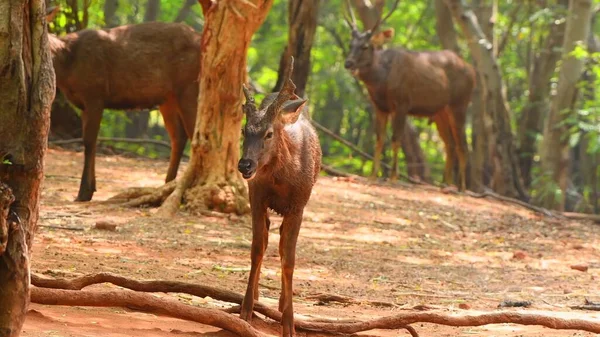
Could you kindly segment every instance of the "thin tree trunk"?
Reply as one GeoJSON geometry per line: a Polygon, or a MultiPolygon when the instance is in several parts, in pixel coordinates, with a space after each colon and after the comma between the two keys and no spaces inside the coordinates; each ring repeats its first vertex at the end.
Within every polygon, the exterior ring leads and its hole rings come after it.
{"type": "MultiPolygon", "coordinates": [[[[550,81],[555,72],[557,63],[561,56],[560,48],[563,42],[565,27],[564,20],[559,20],[565,15],[558,11],[559,15],[549,24],[549,32],[546,38],[543,48],[534,59],[532,73],[529,80],[529,91],[527,104],[521,114],[518,125],[519,148],[518,153],[521,173],[526,187],[529,188],[531,184],[531,171],[533,164],[533,159],[536,152],[536,140],[538,135],[542,132],[544,116],[549,109],[550,81]]],[[[559,4],[563,6],[565,11],[568,7],[568,0],[559,0],[559,4]]]]}
{"type": "Polygon", "coordinates": [[[119,25],[118,19],[116,15],[116,11],[117,11],[119,5],[118,0],[106,0],[104,6],[104,15],[105,27],[110,28],[115,27],[119,25]]]}
{"type": "Polygon", "coordinates": [[[39,213],[40,186],[43,179],[44,158],[46,151],[50,112],[50,106],[55,92],[54,75],[48,46],[47,29],[45,21],[45,0],[15,0],[7,3],[0,12],[0,96],[0,180],[0,337],[16,337],[20,335],[29,302],[29,285],[31,244],[36,230],[39,213]]]}
{"type": "Polygon", "coordinates": [[[174,21],[175,22],[183,22],[188,16],[191,12],[191,9],[193,5],[198,1],[196,0],[185,0],[184,4],[183,5],[178,12],[178,13],[174,21]]]}
{"type": "Polygon", "coordinates": [[[284,51],[281,56],[278,74],[278,79],[273,92],[279,91],[283,83],[285,69],[287,69],[290,61],[290,57],[294,56],[294,71],[291,79],[296,85],[296,89],[295,93],[300,97],[304,97],[310,71],[310,55],[316,29],[320,0],[290,0],[288,6],[288,43],[284,51]]]}
{"type": "Polygon", "coordinates": [[[570,55],[579,41],[586,41],[589,33],[592,10],[592,0],[571,0],[569,6],[569,15],[567,19],[563,48],[563,60],[559,75],[557,93],[552,102],[549,115],[544,127],[544,138],[541,151],[541,164],[542,174],[549,179],[540,179],[537,190],[553,190],[552,185],[557,186],[562,192],[559,198],[555,198],[555,192],[543,193],[535,199],[544,207],[564,210],[569,174],[569,126],[565,123],[571,115],[568,111],[572,108],[577,88],[577,84],[583,72],[584,60],[575,57],[570,55]]]}
{"type": "Polygon", "coordinates": [[[195,130],[192,141],[192,156],[184,174],[178,181],[177,189],[163,202],[159,214],[168,216],[176,213],[183,197],[188,208],[194,210],[210,209],[226,213],[248,213],[249,209],[246,185],[237,169],[239,157],[241,121],[243,117],[242,108],[242,85],[246,78],[246,58],[252,36],[264,21],[272,5],[273,0],[260,0],[232,2],[201,0],[205,21],[202,37],[200,92],[195,130]]]}
{"type": "Polygon", "coordinates": [[[467,41],[471,52],[481,76],[479,83],[485,96],[485,105],[486,113],[493,117],[493,132],[489,135],[491,148],[490,155],[494,171],[492,182],[492,188],[497,192],[503,195],[523,199],[529,198],[524,190],[518,167],[514,141],[510,123],[510,113],[505,94],[501,71],[493,52],[493,47],[486,37],[480,26],[477,18],[472,10],[465,8],[462,0],[445,0],[456,22],[458,22],[467,41]]]}
{"type": "MultiPolygon", "coordinates": [[[[407,119],[404,129],[402,133],[401,145],[405,158],[408,176],[413,178],[417,178],[424,181],[430,181],[431,179],[429,166],[426,161],[424,153],[420,145],[418,132],[411,121],[407,119]]],[[[357,11],[359,20],[362,22],[365,29],[371,29],[375,24],[382,13],[385,4],[385,0],[376,0],[372,1],[364,0],[352,0],[352,7],[357,11]]]]}

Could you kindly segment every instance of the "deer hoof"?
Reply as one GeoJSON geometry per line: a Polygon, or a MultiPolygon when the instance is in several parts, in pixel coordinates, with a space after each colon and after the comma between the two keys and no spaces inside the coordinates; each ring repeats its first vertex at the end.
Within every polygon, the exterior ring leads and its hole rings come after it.
{"type": "Polygon", "coordinates": [[[252,319],[253,311],[251,310],[245,310],[243,307],[240,312],[240,319],[244,320],[245,321],[250,323],[252,319]]]}
{"type": "Polygon", "coordinates": [[[75,201],[80,202],[84,202],[92,200],[93,192],[82,190],[80,190],[77,197],[76,197],[75,201]]]}

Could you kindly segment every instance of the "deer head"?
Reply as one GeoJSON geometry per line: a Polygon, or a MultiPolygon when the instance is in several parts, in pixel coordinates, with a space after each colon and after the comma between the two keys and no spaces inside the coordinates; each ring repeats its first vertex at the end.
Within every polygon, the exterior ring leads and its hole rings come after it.
{"type": "Polygon", "coordinates": [[[393,27],[380,32],[378,30],[381,25],[388,19],[398,6],[399,0],[396,0],[393,7],[387,15],[383,19],[380,17],[372,28],[363,32],[359,32],[354,14],[350,4],[348,0],[346,0],[346,4],[350,13],[351,19],[345,18],[352,31],[352,38],[350,44],[350,50],[347,56],[344,64],[345,68],[355,73],[361,68],[370,66],[373,62],[375,50],[381,48],[383,44],[392,38],[394,33],[393,27]]]}
{"type": "Polygon", "coordinates": [[[238,163],[238,169],[244,178],[249,180],[278,154],[278,144],[281,144],[285,126],[293,124],[298,120],[307,100],[299,98],[294,92],[296,87],[290,78],[293,70],[294,57],[292,57],[285,75],[285,81],[282,89],[277,93],[273,93],[266,97],[259,108],[256,107],[254,98],[247,88],[243,84],[243,91],[246,101],[242,108],[246,116],[246,124],[243,130],[243,150],[242,157],[238,163]]]}

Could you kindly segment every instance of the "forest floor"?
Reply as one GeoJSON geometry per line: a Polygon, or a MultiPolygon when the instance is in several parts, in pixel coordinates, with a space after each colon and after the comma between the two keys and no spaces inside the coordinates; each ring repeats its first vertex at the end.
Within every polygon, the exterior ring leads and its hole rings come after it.
{"type": "MultiPolygon", "coordinates": [[[[544,218],[518,206],[485,199],[443,193],[437,188],[407,185],[371,184],[320,177],[307,207],[298,244],[294,284],[294,306],[296,319],[371,319],[389,315],[421,305],[445,309],[451,312],[495,311],[502,300],[524,300],[533,302],[530,308],[506,309],[600,320],[600,312],[573,310],[570,306],[583,304],[585,300],[600,301],[600,226],[590,223],[544,218]],[[324,293],[341,295],[356,299],[392,303],[391,307],[365,302],[357,304],[319,303],[310,296],[324,293]],[[590,268],[584,273],[569,267],[584,264],[590,268]],[[458,309],[461,304],[471,309],[458,309]]],[[[241,294],[245,291],[250,262],[251,228],[249,217],[192,215],[182,211],[169,222],[153,218],[154,208],[132,209],[98,203],[129,187],[162,186],[167,161],[100,155],[96,159],[97,187],[93,202],[73,203],[78,189],[83,160],[82,153],[50,148],[46,161],[46,179],[43,186],[40,222],[33,249],[32,267],[34,272],[55,277],[69,277],[103,271],[138,279],[175,280],[221,287],[241,294]],[[117,223],[117,231],[92,229],[100,219],[117,223]],[[61,226],[80,229],[75,231],[44,226],[61,226]]],[[[92,336],[113,337],[136,336],[232,336],[218,329],[195,323],[118,308],[66,307],[31,304],[22,336],[92,336]]],[[[594,336],[590,333],[506,324],[461,328],[418,323],[415,327],[421,336],[594,336]]],[[[261,275],[261,301],[276,308],[280,284],[280,264],[277,250],[281,217],[273,216],[269,244],[261,275]]],[[[178,294],[156,294],[191,304],[219,308],[230,305],[211,299],[178,294]]],[[[405,330],[373,330],[361,334],[375,336],[409,336],[405,330]]],[[[90,289],[115,289],[105,283],[90,289]]]]}

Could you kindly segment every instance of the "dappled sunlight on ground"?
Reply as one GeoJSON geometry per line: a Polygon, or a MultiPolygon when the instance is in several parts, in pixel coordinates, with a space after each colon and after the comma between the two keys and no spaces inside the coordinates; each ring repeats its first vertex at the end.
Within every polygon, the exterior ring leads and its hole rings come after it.
{"type": "MultiPolygon", "coordinates": [[[[543,218],[517,206],[488,200],[441,193],[437,188],[351,182],[320,177],[306,210],[298,242],[294,285],[296,318],[365,319],[385,316],[415,305],[429,305],[456,311],[460,303],[466,303],[474,310],[494,310],[504,299],[533,301],[532,310],[552,311],[562,315],[600,318],[600,314],[571,310],[569,306],[582,304],[585,298],[600,302],[600,226],[580,222],[543,218]],[[386,302],[394,307],[380,307],[368,304],[319,303],[309,296],[321,293],[331,293],[363,300],[386,302]],[[569,268],[575,264],[587,264],[590,270],[582,272],[569,268]]],[[[81,153],[50,149],[46,162],[46,179],[43,186],[40,228],[35,238],[33,271],[51,276],[72,276],[101,271],[112,272],[139,279],[169,279],[217,286],[244,294],[250,266],[251,226],[249,216],[195,216],[182,212],[167,221],[153,217],[154,209],[131,209],[99,203],[129,187],[161,186],[168,164],[164,161],[98,155],[96,165],[98,189],[91,203],[75,203],[83,159],[81,153]],[[117,224],[117,231],[91,229],[100,219],[117,224]],[[76,231],[53,228],[57,226],[80,229],[76,231]]],[[[214,333],[217,329],[197,324],[116,308],[70,308],[33,305],[22,336],[196,336],[214,333]]],[[[455,328],[424,324],[417,327],[423,336],[593,336],[573,331],[556,331],[534,326],[496,325],[472,328],[455,328]]],[[[261,301],[277,307],[281,275],[278,249],[280,218],[274,213],[260,280],[261,301]]],[[[228,305],[208,298],[203,299],[177,294],[158,294],[206,306],[221,307],[228,305]]],[[[367,333],[372,336],[404,336],[406,332],[374,330],[367,333]]],[[[111,287],[98,284],[93,289],[111,287]]],[[[187,164],[182,163],[179,175],[187,164]]]]}

